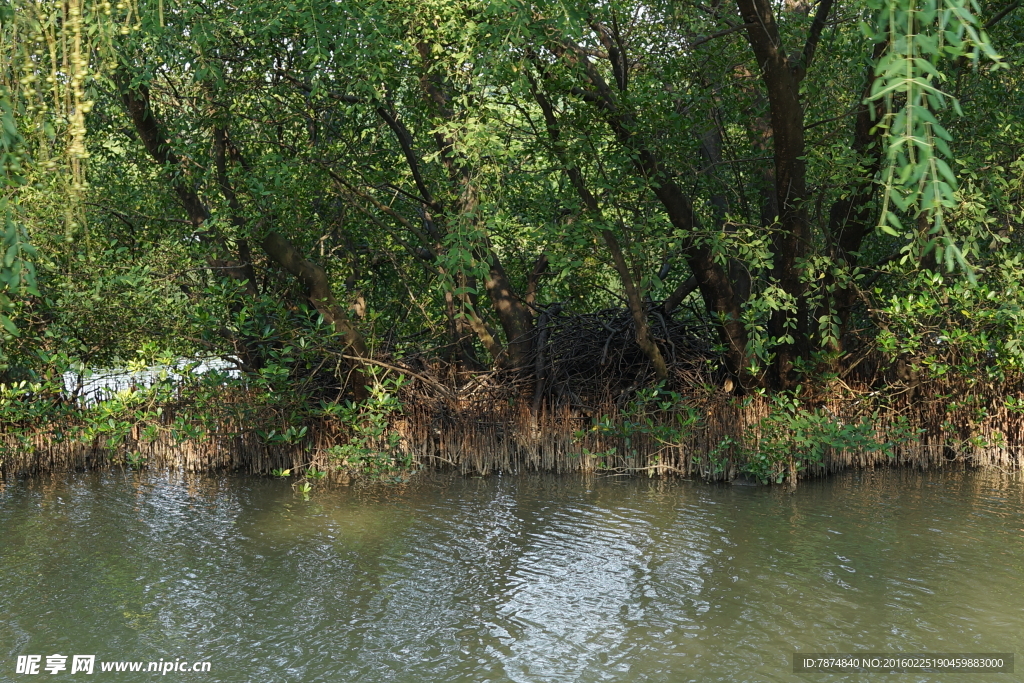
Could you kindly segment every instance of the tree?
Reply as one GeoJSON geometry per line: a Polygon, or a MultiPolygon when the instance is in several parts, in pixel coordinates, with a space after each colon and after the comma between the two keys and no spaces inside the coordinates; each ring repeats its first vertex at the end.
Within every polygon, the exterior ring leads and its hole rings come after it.
{"type": "MultiPolygon", "coordinates": [[[[23,12],[4,24],[8,82],[22,133],[41,161],[21,197],[37,192],[33,239],[56,265],[41,279],[46,289],[75,290],[66,275],[94,238],[112,246],[112,266],[122,245],[179,289],[174,300],[193,328],[158,331],[234,354],[255,370],[264,344],[252,313],[268,302],[309,307],[331,327],[354,371],[349,388],[358,396],[366,380],[359,375],[376,352],[434,351],[462,369],[501,366],[520,376],[533,374],[554,312],[627,308],[638,350],[656,380],[671,376],[663,319],[668,314],[709,325],[733,386],[786,390],[846,373],[872,348],[916,361],[939,355],[952,328],[972,331],[956,338],[974,354],[992,344],[972,326],[989,314],[969,313],[960,320],[891,319],[916,297],[1016,289],[1018,248],[1009,230],[1020,202],[1018,118],[1019,77],[1003,65],[985,31],[1016,41],[1022,28],[1013,4],[986,11],[958,1],[786,4],[740,0],[734,5],[618,0],[603,5],[441,0],[376,4],[248,2],[224,5],[141,3],[107,19],[102,8],[44,0],[23,0],[23,12]],[[98,35],[60,59],[58,36],[98,35]],[[987,109],[999,112],[1003,123],[971,137],[987,109]],[[167,254],[188,253],[188,269],[176,271],[167,254]],[[56,183],[51,158],[71,173],[56,183]],[[147,224],[145,241],[136,235],[139,215],[147,224]],[[916,323],[943,333],[907,332],[916,323]]],[[[999,324],[1015,329],[1016,318],[1002,311],[999,324]]],[[[65,318],[54,308],[39,329],[65,318]]],[[[1017,360],[1020,351],[1007,345],[998,352],[1017,360]]]]}

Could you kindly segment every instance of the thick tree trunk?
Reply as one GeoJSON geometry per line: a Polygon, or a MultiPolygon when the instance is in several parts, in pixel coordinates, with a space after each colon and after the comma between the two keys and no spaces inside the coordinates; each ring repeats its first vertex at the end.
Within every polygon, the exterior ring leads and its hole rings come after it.
{"type": "Polygon", "coordinates": [[[488,248],[485,253],[489,261],[489,270],[485,285],[489,298],[497,314],[506,338],[506,347],[511,367],[519,369],[528,367],[532,357],[534,341],[534,322],[532,314],[517,295],[499,259],[492,249],[488,248]]]}
{"type": "Polygon", "coordinates": [[[821,0],[802,52],[787,56],[771,4],[765,0],[737,0],[740,13],[747,27],[748,42],[760,66],[769,101],[774,157],[775,186],[779,215],[778,222],[773,228],[773,279],[789,299],[770,315],[768,332],[777,342],[774,348],[775,357],[771,371],[772,384],[779,389],[792,388],[800,379],[795,364],[809,355],[808,307],[803,261],[810,239],[806,205],[807,199],[803,109],[800,100],[800,84],[813,58],[816,47],[832,4],[832,0],[821,0]]]}

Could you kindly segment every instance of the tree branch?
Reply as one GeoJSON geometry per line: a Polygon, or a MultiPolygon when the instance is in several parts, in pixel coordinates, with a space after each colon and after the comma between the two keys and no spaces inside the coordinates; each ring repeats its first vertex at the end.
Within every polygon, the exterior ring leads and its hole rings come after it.
{"type": "Polygon", "coordinates": [[[828,16],[833,4],[833,0],[821,0],[809,31],[803,50],[803,54],[801,62],[801,70],[804,74],[810,69],[821,34],[827,22],[828,16]]]}
{"type": "Polygon", "coordinates": [[[549,261],[546,253],[542,253],[536,262],[528,278],[527,285],[525,292],[524,301],[527,305],[532,305],[535,300],[540,278],[547,270],[549,261]]]}
{"type": "Polygon", "coordinates": [[[688,47],[693,48],[697,47],[718,38],[723,37],[736,32],[747,29],[755,25],[756,24],[741,24],[701,37],[699,37],[688,43],[688,47]]]}
{"type": "Polygon", "coordinates": [[[984,24],[984,28],[986,31],[990,29],[1009,14],[1018,8],[1022,4],[1019,0],[1011,3],[995,15],[984,24]]]}
{"type": "Polygon", "coordinates": [[[663,311],[667,314],[672,312],[686,297],[698,288],[698,283],[696,278],[692,276],[680,284],[664,302],[662,306],[663,311]]]}
{"type": "Polygon", "coordinates": [[[414,179],[421,196],[421,200],[434,211],[440,212],[440,208],[436,203],[421,174],[419,161],[413,149],[414,141],[406,126],[382,106],[378,106],[376,111],[394,133],[398,141],[414,179]]]}

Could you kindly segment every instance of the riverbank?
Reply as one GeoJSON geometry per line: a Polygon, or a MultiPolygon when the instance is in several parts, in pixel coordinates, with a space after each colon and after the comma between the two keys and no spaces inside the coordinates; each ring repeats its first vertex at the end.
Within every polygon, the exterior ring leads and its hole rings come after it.
{"type": "Polygon", "coordinates": [[[313,472],[340,479],[356,476],[385,477],[422,469],[454,470],[473,475],[527,471],[688,477],[712,481],[750,480],[778,484],[830,474],[850,468],[890,465],[935,468],[953,464],[1011,470],[1021,468],[1024,418],[1014,397],[1017,387],[931,384],[885,392],[832,391],[829,395],[737,397],[708,385],[669,390],[661,386],[634,389],[624,396],[535,407],[530,395],[505,382],[485,380],[456,387],[416,382],[381,384],[367,402],[326,404],[317,417],[290,423],[283,407],[256,402],[243,388],[222,387],[201,401],[181,398],[140,409],[137,398],[128,397],[77,408],[64,406],[51,418],[7,426],[1,438],[0,468],[5,476],[125,467],[194,472],[229,471],[264,474],[313,472]]]}

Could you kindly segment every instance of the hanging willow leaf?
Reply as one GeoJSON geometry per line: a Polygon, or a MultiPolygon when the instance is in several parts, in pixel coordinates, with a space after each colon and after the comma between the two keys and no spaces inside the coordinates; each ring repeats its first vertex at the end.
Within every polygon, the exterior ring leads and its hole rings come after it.
{"type": "MultiPolygon", "coordinates": [[[[957,178],[950,165],[953,156],[948,144],[953,139],[936,114],[950,101],[958,114],[962,113],[957,100],[939,87],[947,78],[941,69],[949,60],[968,56],[976,62],[982,54],[999,66],[1004,65],[979,24],[977,3],[972,0],[884,0],[871,3],[877,17],[874,31],[869,33],[875,40],[886,41],[890,47],[876,65],[876,80],[867,102],[883,104],[889,122],[886,126],[888,172],[884,173],[885,197],[877,228],[893,235],[900,223],[890,205],[916,218],[925,215],[933,226],[926,234],[941,234],[948,268],[952,270],[955,261],[974,281],[972,269],[947,228],[942,212],[957,205],[957,178]]],[[[925,243],[925,251],[932,247],[930,241],[925,243]]]]}

